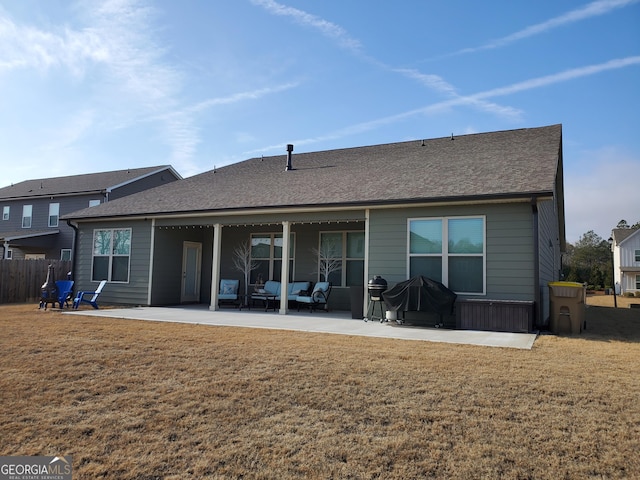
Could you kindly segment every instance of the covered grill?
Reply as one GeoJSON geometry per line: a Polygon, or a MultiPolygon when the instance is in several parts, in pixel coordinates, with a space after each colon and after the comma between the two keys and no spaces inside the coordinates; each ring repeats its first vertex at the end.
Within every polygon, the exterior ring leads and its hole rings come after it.
{"type": "Polygon", "coordinates": [[[47,275],[46,279],[44,283],[41,287],[41,297],[40,301],[39,308],[43,308],[46,310],[48,304],[50,303],[55,306],[55,304],[58,300],[58,290],[57,286],[55,282],[54,267],[50,264],[48,267],[47,275]]]}
{"type": "Polygon", "coordinates": [[[438,313],[441,318],[440,325],[442,325],[442,316],[452,314],[457,295],[441,283],[423,276],[417,276],[405,281],[397,284],[392,288],[386,291],[382,294],[387,310],[404,312],[409,311],[417,311],[438,313]]]}

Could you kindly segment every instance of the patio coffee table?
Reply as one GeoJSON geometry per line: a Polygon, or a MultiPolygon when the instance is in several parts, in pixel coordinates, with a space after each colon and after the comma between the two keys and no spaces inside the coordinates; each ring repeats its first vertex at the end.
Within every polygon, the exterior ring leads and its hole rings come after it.
{"type": "MultiPolygon", "coordinates": [[[[249,300],[262,300],[265,306],[265,312],[272,308],[275,313],[276,309],[276,299],[277,295],[273,294],[254,294],[249,295],[249,300]]],[[[249,301],[248,304],[250,308],[251,301],[249,301]]]]}

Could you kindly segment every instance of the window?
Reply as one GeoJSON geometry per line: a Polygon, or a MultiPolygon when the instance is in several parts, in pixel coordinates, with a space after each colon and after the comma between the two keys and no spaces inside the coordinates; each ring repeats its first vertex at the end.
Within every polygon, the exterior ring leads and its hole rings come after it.
{"type": "Polygon", "coordinates": [[[9,220],[10,212],[10,206],[3,206],[3,209],[2,220],[9,220]]]}
{"type": "Polygon", "coordinates": [[[359,286],[364,285],[364,266],[365,236],[363,231],[356,231],[346,232],[320,232],[320,248],[318,252],[318,271],[320,281],[330,281],[333,286],[359,286]]]}
{"type": "Polygon", "coordinates": [[[89,207],[92,207],[100,205],[100,200],[89,200],[89,207]]]}
{"type": "Polygon", "coordinates": [[[12,250],[8,249],[7,250],[5,255],[5,259],[12,259],[12,250]]]}
{"type": "Polygon", "coordinates": [[[92,276],[93,281],[107,280],[111,282],[128,282],[129,278],[130,255],[131,245],[131,229],[104,229],[104,230],[94,230],[93,247],[92,276]]]}
{"type": "Polygon", "coordinates": [[[640,275],[636,275],[635,278],[635,288],[636,290],[640,290],[640,275]]]}
{"type": "Polygon", "coordinates": [[[60,204],[58,203],[52,203],[50,204],[49,205],[49,209],[48,226],[51,227],[58,227],[59,211],[60,204]]]}
{"type": "Polygon", "coordinates": [[[61,249],[61,253],[60,260],[64,261],[68,261],[71,260],[71,249],[61,249]]]}
{"type": "Polygon", "coordinates": [[[32,205],[23,205],[22,222],[22,228],[31,228],[32,220],[32,205]]]}
{"type": "Polygon", "coordinates": [[[640,262],[640,250],[635,250],[635,262],[640,262]]]}
{"type": "MultiPolygon", "coordinates": [[[[250,283],[255,284],[257,278],[259,274],[263,281],[270,280],[281,281],[282,265],[282,257],[283,235],[275,233],[267,233],[265,234],[252,234],[251,239],[251,259],[258,267],[251,272],[250,283]]],[[[289,271],[289,281],[293,281],[294,269],[294,244],[295,238],[294,234],[290,234],[290,243],[289,256],[290,260],[289,271]]]]}
{"type": "Polygon", "coordinates": [[[409,253],[408,268],[410,277],[422,275],[442,283],[452,290],[458,293],[483,294],[485,290],[485,222],[484,217],[452,217],[448,218],[420,219],[409,220],[409,253]]]}

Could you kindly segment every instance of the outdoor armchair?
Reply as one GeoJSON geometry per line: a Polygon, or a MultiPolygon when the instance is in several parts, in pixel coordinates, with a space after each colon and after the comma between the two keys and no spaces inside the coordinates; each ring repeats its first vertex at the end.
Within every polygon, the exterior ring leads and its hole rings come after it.
{"type": "Polygon", "coordinates": [[[77,310],[81,302],[89,303],[94,309],[98,309],[97,300],[101,293],[104,287],[108,280],[102,280],[98,287],[95,291],[79,291],[73,303],[73,308],[77,310]],[[91,299],[85,299],[84,296],[91,296],[91,299]]]}
{"type": "Polygon", "coordinates": [[[69,301],[71,300],[74,282],[75,281],[69,280],[59,280],[55,282],[57,287],[58,295],[58,302],[61,310],[65,306],[69,307],[69,301]]]}
{"type": "Polygon", "coordinates": [[[239,298],[238,294],[239,284],[239,280],[229,279],[220,279],[220,287],[218,295],[218,305],[225,304],[232,304],[239,307],[239,298]]]}
{"type": "Polygon", "coordinates": [[[326,309],[327,307],[328,300],[331,290],[331,282],[317,282],[314,287],[310,295],[297,295],[296,300],[299,312],[302,306],[309,308],[312,313],[316,309],[321,308],[326,309]]]}

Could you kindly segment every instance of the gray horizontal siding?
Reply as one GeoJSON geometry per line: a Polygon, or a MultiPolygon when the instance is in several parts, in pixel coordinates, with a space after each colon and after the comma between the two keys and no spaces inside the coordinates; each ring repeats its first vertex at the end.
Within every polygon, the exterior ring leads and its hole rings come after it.
{"type": "Polygon", "coordinates": [[[513,300],[534,300],[534,264],[531,209],[528,203],[512,203],[510,204],[478,205],[451,207],[430,207],[380,210],[372,210],[370,214],[370,247],[369,276],[382,275],[391,285],[406,280],[409,274],[407,270],[407,221],[411,218],[427,218],[434,217],[486,215],[486,298],[513,300]]]}
{"type": "Polygon", "coordinates": [[[149,277],[149,248],[151,236],[151,222],[137,221],[123,221],[118,223],[110,222],[82,223],[79,229],[76,257],[74,279],[76,283],[76,290],[94,290],[99,282],[92,281],[92,261],[93,235],[94,229],[127,228],[132,228],[130,264],[129,283],[110,282],[106,285],[100,298],[104,303],[143,305],[147,303],[147,288],[149,277]]]}

